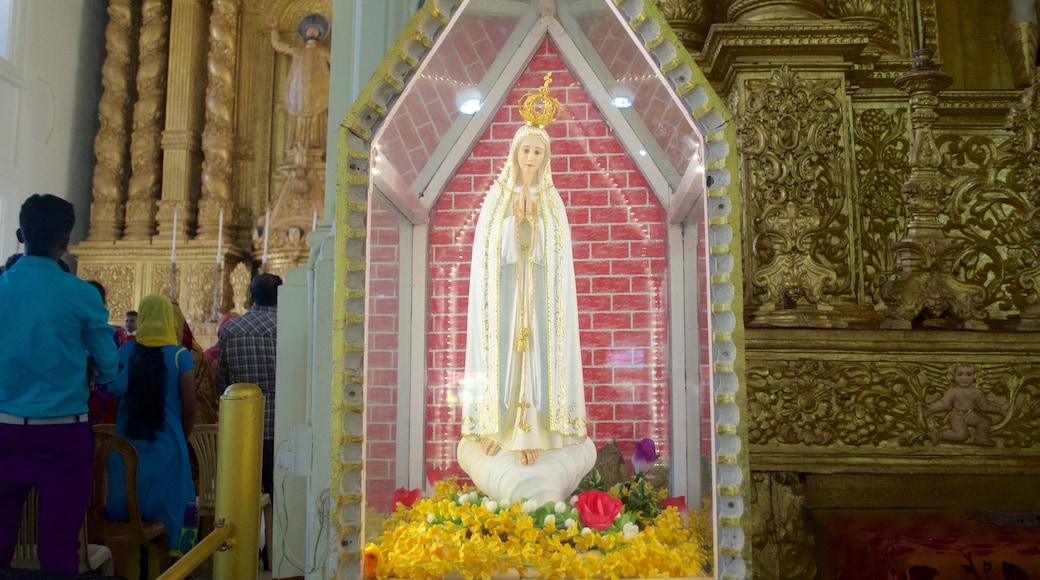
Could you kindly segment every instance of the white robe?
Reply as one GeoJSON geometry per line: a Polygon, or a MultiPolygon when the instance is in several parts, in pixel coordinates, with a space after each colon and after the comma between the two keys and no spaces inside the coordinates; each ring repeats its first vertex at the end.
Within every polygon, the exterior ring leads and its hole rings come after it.
{"type": "Polygon", "coordinates": [[[465,382],[463,390],[463,435],[494,439],[504,450],[557,449],[584,441],[586,421],[570,229],[559,193],[552,186],[533,193],[536,210],[535,222],[528,232],[531,242],[529,255],[522,250],[516,220],[512,214],[514,194],[496,181],[488,193],[478,219],[471,269],[465,382]],[[527,267],[531,282],[527,322],[530,328],[525,351],[517,351],[517,339],[521,322],[519,312],[523,295],[517,279],[527,267]],[[529,430],[520,430],[520,425],[531,425],[529,430]]]}

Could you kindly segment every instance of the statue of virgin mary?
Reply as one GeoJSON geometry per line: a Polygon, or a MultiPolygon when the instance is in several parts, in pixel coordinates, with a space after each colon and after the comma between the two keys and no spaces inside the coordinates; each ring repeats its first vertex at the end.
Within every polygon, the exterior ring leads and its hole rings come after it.
{"type": "Polygon", "coordinates": [[[538,95],[526,95],[519,108],[527,123],[515,132],[507,162],[487,193],[479,213],[473,247],[468,310],[466,366],[462,392],[463,439],[458,448],[459,463],[480,490],[499,501],[530,499],[560,501],[572,491],[595,463],[596,449],[586,433],[586,416],[574,272],[569,225],[561,197],[553,182],[550,161],[550,141],[544,127],[555,119],[560,104],[548,94],[549,74],[538,95]]]}

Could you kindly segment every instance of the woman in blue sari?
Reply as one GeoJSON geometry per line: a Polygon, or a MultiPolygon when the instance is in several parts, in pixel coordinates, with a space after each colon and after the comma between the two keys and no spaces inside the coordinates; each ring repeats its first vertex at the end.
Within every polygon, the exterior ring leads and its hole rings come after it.
{"type": "MultiPolygon", "coordinates": [[[[122,396],[117,415],[116,433],[130,441],[138,451],[137,492],[143,519],[163,521],[173,557],[184,555],[197,541],[196,493],[193,485],[186,440],[195,422],[195,389],[194,368],[191,353],[180,345],[176,337],[174,309],[169,298],[153,293],[142,299],[138,311],[138,331],[136,340],[125,344],[119,352],[121,370],[115,383],[109,387],[110,392],[122,396]]],[[[127,511],[122,462],[115,455],[108,457],[109,481],[107,510],[109,519],[127,519],[127,511]]]]}

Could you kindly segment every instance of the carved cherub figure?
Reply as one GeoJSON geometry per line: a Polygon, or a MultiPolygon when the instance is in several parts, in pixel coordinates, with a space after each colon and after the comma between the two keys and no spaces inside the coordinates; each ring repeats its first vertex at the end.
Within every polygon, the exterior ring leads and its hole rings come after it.
{"type": "Polygon", "coordinates": [[[990,432],[993,422],[985,413],[1003,416],[1008,412],[1008,405],[995,403],[989,400],[987,394],[975,387],[975,366],[968,364],[958,364],[954,369],[952,384],[944,393],[941,398],[931,403],[920,403],[925,417],[942,412],[948,412],[946,418],[948,428],[942,425],[932,430],[930,437],[934,446],[943,441],[958,443],[966,442],[969,437],[969,427],[974,430],[973,444],[993,447],[997,444],[990,438],[990,432]]]}

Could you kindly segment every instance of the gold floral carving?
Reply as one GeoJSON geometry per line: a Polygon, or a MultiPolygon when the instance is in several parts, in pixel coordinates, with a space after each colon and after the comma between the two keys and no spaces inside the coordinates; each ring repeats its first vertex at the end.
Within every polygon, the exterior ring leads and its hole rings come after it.
{"type": "Polygon", "coordinates": [[[713,20],[713,13],[716,0],[656,0],[658,9],[686,48],[691,52],[697,52],[701,50],[713,20]]]}
{"type": "Polygon", "coordinates": [[[988,136],[964,137],[955,133],[937,138],[936,143],[944,159],[951,186],[951,194],[948,206],[949,221],[945,226],[947,237],[960,244],[955,259],[957,276],[980,285],[985,291],[985,300],[979,303],[979,308],[987,311],[991,324],[998,324],[998,318],[1018,313],[1029,305],[1031,301],[1019,282],[1029,278],[1028,269],[1040,259],[1037,244],[1031,241],[1028,224],[1029,202],[1024,195],[1002,180],[1009,173],[1000,168],[1008,163],[1001,159],[1002,144],[988,136]]]}
{"type": "Polygon", "coordinates": [[[205,116],[206,122],[202,142],[204,157],[202,168],[202,198],[199,204],[199,238],[215,239],[218,235],[220,210],[226,206],[231,198],[231,181],[233,162],[233,131],[235,71],[237,50],[236,25],[238,18],[238,0],[219,0],[214,2],[209,27],[208,80],[205,116]]]}
{"type": "MultiPolygon", "coordinates": [[[[805,360],[761,360],[748,363],[749,405],[749,443],[758,445],[797,444],[815,446],[892,446],[911,447],[929,443],[930,433],[939,425],[940,417],[925,418],[921,405],[939,399],[950,383],[949,364],[929,364],[910,362],[872,362],[805,360]]],[[[1040,366],[996,363],[985,367],[985,379],[976,381],[978,387],[998,404],[1009,404],[1012,410],[1005,420],[992,429],[991,436],[1001,447],[1027,449],[1040,442],[1040,432],[1035,427],[1035,419],[1040,413],[1040,366]]]]}
{"type": "Polygon", "coordinates": [[[138,42],[139,62],[136,82],[138,97],[133,109],[133,130],[130,147],[130,154],[132,170],[128,192],[127,221],[124,237],[128,239],[143,240],[155,234],[155,200],[160,192],[161,172],[161,130],[163,126],[169,35],[169,5],[163,0],[144,0],[142,7],[142,19],[138,42]]]}
{"type": "Polygon", "coordinates": [[[208,319],[211,307],[215,279],[213,273],[213,265],[201,263],[191,263],[180,266],[180,277],[177,283],[180,289],[179,302],[186,319],[193,322],[200,322],[208,319]]]}
{"type": "Polygon", "coordinates": [[[861,193],[860,210],[863,217],[861,239],[861,256],[864,279],[864,292],[871,304],[881,304],[883,287],[896,270],[895,257],[891,248],[905,230],[907,217],[901,191],[902,181],[909,173],[908,155],[910,143],[907,134],[906,109],[869,109],[859,112],[853,129],[856,170],[861,193]]]}
{"type": "Polygon", "coordinates": [[[94,171],[92,186],[91,221],[88,238],[102,240],[115,240],[121,235],[124,219],[123,190],[127,167],[127,143],[129,136],[129,87],[131,71],[130,36],[132,29],[132,8],[130,0],[110,0],[108,10],[109,19],[105,32],[106,57],[102,69],[102,82],[103,90],[99,105],[99,116],[100,126],[94,141],[94,153],[97,160],[94,171]]]}
{"type": "Polygon", "coordinates": [[[896,22],[898,11],[895,0],[827,0],[827,17],[832,18],[838,18],[849,22],[866,23],[876,26],[876,30],[872,35],[872,42],[885,51],[891,52],[896,50],[895,34],[893,26],[896,22]]]}
{"type": "Polygon", "coordinates": [[[135,282],[134,273],[136,269],[132,266],[104,265],[96,263],[90,263],[78,268],[77,275],[86,280],[95,280],[101,283],[106,291],[106,305],[110,314],[110,319],[121,319],[124,313],[130,310],[136,310],[137,306],[134,298],[135,282]]]}
{"type": "Polygon", "coordinates": [[[806,485],[802,474],[787,472],[752,472],[751,477],[751,524],[753,563],[753,575],[757,578],[770,578],[780,580],[799,580],[816,576],[816,563],[814,557],[814,533],[805,508],[806,485]]]}
{"type": "Polygon", "coordinates": [[[953,78],[937,69],[931,49],[915,50],[912,71],[904,73],[895,82],[896,87],[908,93],[914,137],[910,152],[910,174],[902,188],[910,220],[904,237],[893,246],[900,275],[886,284],[882,294],[887,307],[882,328],[909,329],[918,318],[933,319],[947,325],[959,325],[973,329],[986,329],[987,313],[981,308],[987,297],[986,289],[962,272],[958,258],[964,249],[963,242],[948,235],[941,222],[948,216],[951,187],[942,172],[943,156],[937,144],[933,129],[938,117],[939,92],[950,85],[953,78]]]}
{"type": "Polygon", "coordinates": [[[840,186],[844,153],[840,140],[842,111],[838,96],[841,81],[837,79],[808,80],[785,66],[767,79],[746,80],[746,98],[741,114],[739,134],[748,197],[746,223],[749,254],[749,304],[778,309],[825,305],[838,295],[850,293],[850,228],[845,199],[840,186]]]}
{"type": "Polygon", "coordinates": [[[1028,246],[1034,253],[1026,259],[1020,260],[1021,268],[1016,275],[1018,293],[1021,298],[1020,307],[1022,312],[1019,330],[1040,330],[1040,259],[1035,252],[1040,240],[1040,76],[1036,76],[1031,86],[1022,91],[1019,100],[1013,103],[1007,116],[1005,128],[1011,133],[1006,145],[1010,169],[1008,179],[1012,188],[1023,195],[1026,203],[1023,220],[1026,231],[1028,246]]]}
{"type": "MultiPolygon", "coordinates": [[[[163,265],[153,264],[151,267],[151,289],[143,294],[157,293],[169,296],[171,287],[170,265],[161,264],[163,265]]],[[[179,278],[181,271],[181,266],[176,269],[176,276],[179,278]]],[[[178,288],[181,285],[178,279],[175,284],[178,288]]]]}

